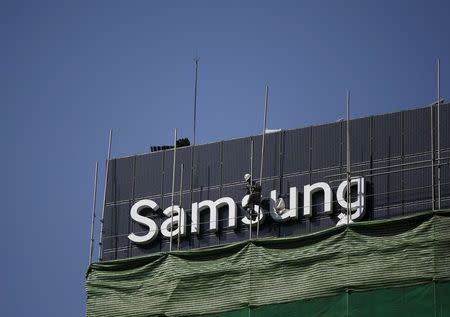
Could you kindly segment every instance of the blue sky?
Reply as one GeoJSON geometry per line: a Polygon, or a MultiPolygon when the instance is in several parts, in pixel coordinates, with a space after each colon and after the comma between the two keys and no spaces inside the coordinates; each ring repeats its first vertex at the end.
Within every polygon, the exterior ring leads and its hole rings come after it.
{"type": "Polygon", "coordinates": [[[345,91],[352,90],[352,117],[395,111],[428,104],[436,100],[436,58],[441,57],[441,96],[450,99],[450,2],[446,1],[73,1],[0,1],[0,134],[2,177],[1,235],[3,243],[0,265],[0,316],[79,316],[85,313],[84,276],[88,259],[90,214],[94,163],[101,160],[98,213],[100,209],[108,128],[114,128],[113,157],[147,152],[150,146],[172,142],[174,128],[178,128],[180,136],[192,138],[193,56],[200,55],[197,141],[202,143],[260,133],[262,129],[265,84],[270,86],[268,127],[284,129],[334,121],[345,116],[345,91]]]}

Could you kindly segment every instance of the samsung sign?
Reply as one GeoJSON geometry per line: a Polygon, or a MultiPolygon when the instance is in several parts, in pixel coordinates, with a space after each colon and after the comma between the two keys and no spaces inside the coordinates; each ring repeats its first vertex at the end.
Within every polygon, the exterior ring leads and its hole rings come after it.
{"type": "MultiPolygon", "coordinates": [[[[167,207],[162,213],[168,218],[158,227],[155,221],[141,214],[143,210],[148,209],[155,211],[160,209],[157,203],[149,199],[144,199],[137,202],[131,207],[130,214],[132,220],[146,227],[146,233],[142,235],[132,233],[127,236],[131,241],[137,244],[147,244],[155,240],[159,232],[165,237],[182,237],[186,235],[186,212],[181,206],[175,205],[167,207]]],[[[228,207],[228,228],[233,229],[237,227],[237,204],[231,197],[223,197],[215,201],[207,200],[192,203],[191,223],[190,228],[191,234],[200,234],[200,213],[209,212],[209,232],[215,232],[218,228],[218,209],[222,207],[228,207]]],[[[256,205],[255,210],[259,215],[255,220],[248,216],[241,219],[242,223],[249,226],[264,222],[264,218],[268,215],[276,222],[296,221],[299,217],[298,210],[298,187],[291,187],[289,191],[289,208],[277,206],[277,190],[271,190],[269,202],[269,211],[264,211],[260,206],[256,205]]],[[[363,177],[351,178],[350,187],[357,187],[357,199],[349,204],[346,199],[347,181],[341,182],[336,193],[336,199],[343,210],[338,216],[337,226],[359,220],[365,215],[365,182],[363,177]],[[347,219],[349,205],[351,210],[351,218],[347,219]]],[[[304,198],[303,209],[303,216],[312,217],[312,196],[319,192],[323,192],[324,198],[324,213],[331,215],[333,211],[333,193],[330,185],[324,182],[305,185],[303,189],[304,198]]],[[[249,194],[242,198],[242,207],[247,207],[249,200],[249,194]]]]}

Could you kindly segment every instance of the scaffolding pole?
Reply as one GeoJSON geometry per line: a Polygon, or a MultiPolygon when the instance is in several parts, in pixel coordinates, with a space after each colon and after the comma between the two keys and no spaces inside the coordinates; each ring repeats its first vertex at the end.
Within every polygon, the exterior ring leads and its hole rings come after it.
{"type": "Polygon", "coordinates": [[[431,197],[432,209],[434,212],[435,208],[435,191],[434,162],[434,126],[433,121],[434,123],[433,116],[433,109],[434,105],[432,104],[431,103],[430,110],[430,129],[431,149],[431,197]]]}
{"type": "Polygon", "coordinates": [[[196,117],[198,86],[198,70],[199,58],[197,55],[194,59],[195,65],[195,76],[194,89],[193,112],[193,141],[191,151],[191,157],[190,184],[190,203],[192,206],[193,198],[194,174],[194,162],[195,156],[196,134],[196,117]]]}
{"type": "MultiPolygon", "coordinates": [[[[250,157],[250,185],[253,184],[253,160],[254,142],[253,138],[251,138],[251,142],[250,157]]],[[[249,238],[251,241],[252,237],[252,216],[250,212],[249,234],[249,238]]]]}
{"type": "Polygon", "coordinates": [[[93,263],[92,262],[93,255],[94,239],[94,229],[96,214],[96,204],[97,188],[98,168],[98,162],[97,160],[95,164],[94,181],[93,192],[92,213],[91,217],[90,238],[89,259],[89,264],[93,263]]]}
{"type": "MultiPolygon", "coordinates": [[[[262,138],[261,158],[260,173],[260,179],[259,183],[261,187],[261,195],[262,193],[262,185],[263,171],[263,167],[265,148],[265,136],[266,132],[267,116],[268,101],[269,93],[269,89],[268,85],[266,85],[265,90],[265,97],[264,118],[264,124],[262,138]]],[[[259,226],[260,218],[261,206],[259,206],[257,218],[257,229],[256,236],[258,239],[259,235],[259,226]]]]}
{"type": "Polygon", "coordinates": [[[438,210],[442,209],[441,208],[441,166],[440,162],[441,158],[440,141],[440,60],[438,57],[437,62],[437,161],[438,165],[437,168],[438,194],[438,210]]]}
{"type": "MultiPolygon", "coordinates": [[[[184,164],[182,163],[180,167],[180,183],[179,198],[180,214],[181,212],[182,196],[183,179],[184,169],[184,164]]],[[[179,213],[179,217],[178,226],[179,230],[177,238],[177,250],[180,250],[181,228],[182,225],[183,227],[184,223],[181,222],[181,214],[180,215],[179,213]]]]}
{"type": "Polygon", "coordinates": [[[351,173],[350,146],[350,90],[348,90],[347,93],[346,103],[347,105],[347,119],[346,140],[347,145],[346,148],[346,153],[347,159],[346,157],[347,165],[347,219],[347,226],[350,222],[351,214],[351,186],[350,181],[351,183],[351,173]]]}
{"type": "Polygon", "coordinates": [[[174,131],[174,143],[173,162],[172,185],[171,204],[172,208],[171,215],[171,229],[170,236],[169,251],[172,251],[173,232],[174,204],[174,198],[175,182],[176,152],[177,128],[174,131]]]}
{"type": "Polygon", "coordinates": [[[196,112],[197,104],[198,82],[198,68],[199,60],[198,56],[194,58],[195,66],[195,74],[194,93],[193,112],[193,145],[197,144],[196,143],[196,116],[197,110],[196,112]]]}
{"type": "Polygon", "coordinates": [[[105,166],[105,173],[104,190],[103,203],[102,210],[102,214],[100,222],[101,226],[100,231],[99,252],[98,256],[100,261],[102,260],[103,250],[103,244],[102,239],[103,233],[104,217],[105,213],[106,195],[108,178],[109,162],[111,159],[112,137],[112,129],[110,129],[109,132],[108,150],[106,163],[105,166]]]}

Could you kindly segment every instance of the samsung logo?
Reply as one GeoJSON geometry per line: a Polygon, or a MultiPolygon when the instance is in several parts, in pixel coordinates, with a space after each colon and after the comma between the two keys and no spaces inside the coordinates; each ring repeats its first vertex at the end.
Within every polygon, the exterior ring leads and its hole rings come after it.
{"type": "MultiPolygon", "coordinates": [[[[130,214],[132,220],[146,227],[146,233],[142,235],[132,233],[127,236],[131,241],[137,244],[147,244],[155,240],[160,231],[164,237],[182,237],[186,235],[186,212],[180,205],[168,206],[162,213],[167,217],[159,229],[154,220],[141,214],[143,210],[150,209],[155,212],[160,209],[157,203],[149,199],[144,199],[137,202],[131,207],[130,214]]],[[[200,234],[200,213],[209,212],[209,232],[215,232],[218,228],[218,209],[222,207],[228,207],[228,221],[227,228],[237,228],[237,204],[231,197],[223,197],[215,201],[207,200],[192,203],[191,221],[190,228],[191,234],[200,234]]],[[[289,209],[277,199],[277,190],[272,190],[270,194],[268,211],[262,210],[261,206],[255,205],[254,209],[259,214],[254,219],[248,215],[239,221],[248,226],[263,222],[265,217],[270,217],[276,222],[294,221],[299,218],[298,197],[298,187],[290,187],[289,192],[289,209]]],[[[347,180],[341,182],[336,193],[336,200],[343,209],[338,216],[339,220],[337,226],[359,220],[365,215],[365,182],[363,176],[350,179],[350,187],[357,187],[357,199],[348,204],[346,197],[347,193],[347,180]],[[349,213],[351,218],[346,218],[349,213]],[[350,213],[347,212],[350,206],[350,213]]],[[[323,192],[324,198],[324,213],[329,215],[333,214],[333,192],[329,184],[324,182],[313,183],[303,186],[303,216],[312,217],[312,197],[319,192],[323,192]]],[[[249,194],[242,198],[242,207],[246,208],[249,203],[249,194]]]]}

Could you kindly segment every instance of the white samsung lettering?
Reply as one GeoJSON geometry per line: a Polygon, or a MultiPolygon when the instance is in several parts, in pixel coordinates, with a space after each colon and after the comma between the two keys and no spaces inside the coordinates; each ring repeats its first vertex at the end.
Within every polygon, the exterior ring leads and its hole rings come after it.
{"type": "Polygon", "coordinates": [[[291,219],[298,219],[298,194],[297,187],[290,187],[290,198],[289,209],[284,208],[281,210],[276,210],[277,194],[277,190],[272,190],[270,196],[270,215],[274,221],[280,222],[284,222],[291,219]]]}
{"type": "Polygon", "coordinates": [[[323,182],[319,182],[312,185],[304,185],[304,216],[311,217],[312,213],[312,195],[322,190],[324,193],[324,213],[328,214],[332,214],[332,192],[331,188],[327,183],[323,182]]]}
{"type": "Polygon", "coordinates": [[[186,235],[186,217],[184,209],[177,205],[175,205],[166,208],[163,212],[169,218],[164,221],[161,225],[161,234],[166,237],[175,236],[179,235],[182,237],[186,235]],[[173,225],[177,225],[177,229],[173,230],[171,226],[173,220],[173,225]],[[172,210],[174,215],[172,220],[172,210]]]}
{"type": "MultiPolygon", "coordinates": [[[[236,228],[237,210],[236,202],[231,197],[224,197],[215,201],[207,200],[192,203],[192,212],[191,233],[200,234],[200,213],[209,211],[209,231],[216,232],[218,228],[218,209],[227,206],[228,210],[228,223],[227,228],[236,228]]],[[[132,220],[148,228],[148,232],[143,235],[129,234],[128,238],[135,243],[142,244],[150,243],[157,237],[159,230],[155,222],[151,219],[140,214],[142,210],[149,208],[153,211],[159,210],[159,206],[153,201],[148,198],[137,202],[131,207],[130,214],[132,220]]],[[[277,191],[273,189],[270,193],[268,214],[275,222],[283,222],[298,219],[298,194],[297,187],[290,187],[289,192],[289,208],[286,208],[282,199],[277,199],[277,191]]],[[[186,235],[186,212],[182,207],[175,205],[166,208],[162,213],[168,217],[161,225],[161,234],[165,237],[186,235]],[[171,228],[172,220],[175,228],[171,228]]],[[[311,218],[313,196],[322,191],[324,196],[324,213],[329,215],[333,214],[333,193],[329,184],[321,182],[303,186],[304,194],[303,215],[311,218]]],[[[362,219],[365,213],[365,182],[364,177],[351,178],[350,187],[357,186],[357,196],[356,201],[350,203],[350,216],[349,223],[362,219]]],[[[338,216],[339,220],[337,226],[347,224],[347,208],[348,204],[346,199],[347,187],[347,181],[342,181],[338,188],[336,195],[337,202],[344,210],[338,216]]],[[[255,204],[254,211],[259,215],[254,219],[250,219],[249,214],[241,219],[243,224],[252,226],[263,222],[267,213],[262,210],[261,206],[255,204]]],[[[242,198],[242,207],[247,207],[249,202],[249,194],[242,198]]]]}
{"type": "MultiPolygon", "coordinates": [[[[256,225],[259,221],[260,224],[263,223],[265,216],[264,212],[260,212],[260,208],[261,209],[259,205],[254,205],[254,210],[258,215],[258,217],[254,219],[249,219],[247,216],[243,218],[242,219],[241,221],[246,225],[250,225],[250,222],[252,226],[256,225]]],[[[244,208],[248,206],[250,195],[245,195],[242,200],[242,207],[244,207],[244,208]]]]}
{"type": "Polygon", "coordinates": [[[148,227],[148,233],[142,236],[139,236],[133,233],[129,234],[128,237],[131,241],[137,244],[145,244],[150,242],[154,240],[157,236],[158,232],[158,228],[155,222],[151,219],[147,217],[138,214],[143,210],[148,208],[154,211],[160,208],[154,201],[148,199],[144,199],[137,202],[133,205],[130,211],[130,215],[132,219],[138,223],[148,227]]]}
{"type": "MultiPolygon", "coordinates": [[[[348,219],[348,222],[351,223],[362,218],[365,213],[365,184],[364,177],[359,177],[350,179],[350,187],[357,185],[357,197],[356,201],[350,203],[350,219],[348,219]],[[351,212],[357,210],[353,213],[351,212]]],[[[339,186],[337,192],[337,200],[340,206],[347,210],[348,203],[346,199],[347,187],[347,181],[343,181],[339,186]]],[[[347,212],[342,212],[338,215],[339,221],[336,226],[342,225],[347,223],[347,216],[347,212]]]]}
{"type": "Polygon", "coordinates": [[[214,232],[217,231],[218,223],[218,208],[228,205],[228,210],[229,218],[228,228],[236,228],[236,203],[232,198],[228,197],[224,197],[215,201],[207,200],[197,203],[192,203],[192,216],[191,233],[198,234],[200,230],[200,213],[201,211],[209,209],[210,215],[210,225],[209,230],[214,232]]]}

